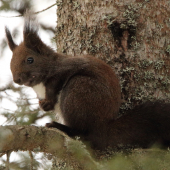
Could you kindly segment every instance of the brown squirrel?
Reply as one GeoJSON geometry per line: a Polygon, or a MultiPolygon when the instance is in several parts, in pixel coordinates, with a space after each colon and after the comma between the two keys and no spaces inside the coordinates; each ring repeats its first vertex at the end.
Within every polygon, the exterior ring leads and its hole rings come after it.
{"type": "Polygon", "coordinates": [[[15,83],[32,87],[35,91],[40,101],[39,103],[41,108],[46,111],[53,110],[62,117],[62,124],[57,122],[47,123],[46,127],[55,127],[72,137],[76,136],[80,136],[83,141],[88,141],[93,148],[102,150],[108,147],[119,147],[123,146],[140,147],[148,147],[157,142],[166,146],[170,145],[170,113],[170,104],[165,104],[161,102],[148,102],[136,107],[127,114],[119,118],[117,118],[121,101],[121,91],[118,78],[110,67],[102,61],[94,57],[88,56],[80,56],[72,57],[57,53],[43,43],[39,37],[37,32],[38,30],[35,24],[35,19],[30,15],[26,15],[23,36],[24,34],[24,40],[20,45],[16,45],[13,40],[10,32],[6,27],[6,34],[9,46],[13,53],[13,56],[11,62],[11,70],[13,75],[13,79],[15,83]]]}
{"type": "Polygon", "coordinates": [[[20,85],[24,85],[32,87],[35,91],[40,101],[39,103],[41,108],[45,111],[54,110],[60,115],[63,124],[55,122],[45,124],[48,127],[55,127],[65,132],[70,136],[76,136],[78,135],[87,137],[91,135],[96,131],[100,131],[106,125],[108,121],[116,119],[118,114],[121,101],[121,90],[118,79],[111,67],[101,60],[91,56],[78,56],[72,57],[57,53],[41,41],[38,35],[38,28],[33,14],[27,13],[25,16],[25,20],[23,34],[24,40],[20,45],[16,45],[8,28],[5,29],[9,46],[13,53],[11,61],[11,69],[14,82],[20,85]]]}

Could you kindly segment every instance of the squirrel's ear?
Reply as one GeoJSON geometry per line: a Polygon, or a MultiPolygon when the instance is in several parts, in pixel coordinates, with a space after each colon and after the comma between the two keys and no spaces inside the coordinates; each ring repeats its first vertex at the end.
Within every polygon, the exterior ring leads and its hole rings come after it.
{"type": "Polygon", "coordinates": [[[5,28],[6,35],[8,43],[8,44],[12,52],[16,47],[18,46],[14,43],[14,42],[11,34],[8,28],[6,26],[5,28]]]}

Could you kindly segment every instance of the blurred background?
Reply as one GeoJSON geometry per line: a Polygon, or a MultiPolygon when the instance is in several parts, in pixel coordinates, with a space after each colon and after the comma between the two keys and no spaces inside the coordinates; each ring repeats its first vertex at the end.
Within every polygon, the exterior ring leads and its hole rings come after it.
{"type": "MultiPolygon", "coordinates": [[[[12,53],[7,45],[4,28],[6,25],[10,30],[15,41],[18,45],[23,39],[23,15],[26,8],[30,8],[39,13],[37,15],[37,19],[40,25],[39,34],[41,38],[46,44],[50,46],[54,49],[56,49],[55,41],[54,40],[54,36],[57,18],[56,11],[57,6],[55,4],[57,0],[35,0],[37,1],[29,0],[1,0],[0,3],[0,125],[29,125],[44,126],[46,123],[51,121],[54,117],[53,113],[49,112],[44,112],[39,109],[38,105],[38,101],[34,92],[31,88],[23,86],[19,86],[13,83],[12,77],[10,69],[10,62],[12,55],[12,53]]],[[[10,158],[10,163],[12,168],[17,170],[22,169],[29,169],[30,165],[30,156],[28,152],[12,152],[10,158]]],[[[41,170],[50,169],[51,161],[46,158],[43,154],[34,152],[33,154],[32,152],[34,168],[35,169],[41,170]]],[[[0,154],[0,170],[4,168],[6,163],[6,154],[0,154]]]]}

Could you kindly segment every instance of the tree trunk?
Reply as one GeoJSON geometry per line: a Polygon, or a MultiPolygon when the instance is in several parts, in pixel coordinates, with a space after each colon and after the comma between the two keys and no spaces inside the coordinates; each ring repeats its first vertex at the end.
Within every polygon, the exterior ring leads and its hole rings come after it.
{"type": "Polygon", "coordinates": [[[103,60],[107,63],[111,65],[116,72],[120,80],[122,91],[122,99],[123,103],[121,107],[122,112],[143,101],[150,100],[163,99],[168,100],[170,95],[169,91],[170,83],[169,75],[170,33],[170,22],[169,18],[170,14],[170,2],[165,0],[160,1],[154,0],[151,1],[147,0],[109,0],[111,1],[105,0],[61,0],[57,2],[58,8],[57,12],[58,20],[56,38],[58,52],[62,52],[71,55],[90,54],[103,60]]]}

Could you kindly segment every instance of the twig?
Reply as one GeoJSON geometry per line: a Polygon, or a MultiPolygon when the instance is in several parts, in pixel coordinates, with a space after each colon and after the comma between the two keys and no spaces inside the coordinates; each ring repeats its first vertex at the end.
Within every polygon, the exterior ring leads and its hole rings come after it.
{"type": "Polygon", "coordinates": [[[31,151],[29,151],[30,159],[31,159],[30,164],[30,170],[33,170],[33,158],[34,160],[33,155],[31,151]]]}
{"type": "Polygon", "coordinates": [[[0,92],[4,92],[5,90],[12,89],[10,87],[6,87],[4,88],[0,88],[0,92]]]}
{"type": "Polygon", "coordinates": [[[7,155],[6,168],[6,170],[10,170],[10,166],[9,168],[10,164],[10,160],[9,162],[10,156],[12,151],[7,151],[6,155],[7,155]]]}
{"type": "Polygon", "coordinates": [[[55,2],[54,4],[48,7],[47,8],[40,11],[34,13],[37,14],[43,12],[51,8],[57,4],[55,2]]]}
{"type": "MultiPolygon", "coordinates": [[[[56,5],[56,4],[57,3],[53,4],[50,6],[40,11],[34,12],[34,14],[38,14],[47,10],[51,8],[56,5]]],[[[0,17],[9,18],[18,17],[22,17],[24,15],[20,14],[22,15],[12,16],[0,16],[0,17]]]]}
{"type": "MultiPolygon", "coordinates": [[[[30,114],[28,115],[32,114],[35,114],[41,110],[36,110],[35,111],[23,112],[26,114],[30,114]]],[[[8,109],[1,107],[1,109],[2,109],[9,112],[14,113],[20,113],[9,109],[8,109]]],[[[42,115],[42,117],[41,115],[39,119],[42,118],[47,115],[49,114],[45,114],[44,116],[42,115]]],[[[21,106],[22,106],[22,105],[21,104],[21,106]]]]}
{"type": "Polygon", "coordinates": [[[5,91],[3,91],[6,95],[10,97],[10,98],[13,97],[18,100],[32,100],[39,99],[37,97],[31,98],[27,98],[23,97],[25,98],[20,97],[22,98],[16,97],[14,96],[9,94],[5,91]]]}
{"type": "Polygon", "coordinates": [[[1,157],[7,153],[0,153],[0,157],[1,157]]]}

